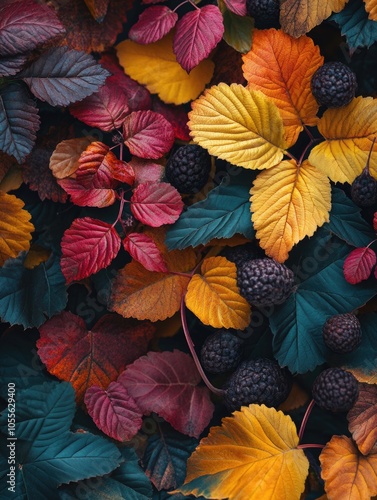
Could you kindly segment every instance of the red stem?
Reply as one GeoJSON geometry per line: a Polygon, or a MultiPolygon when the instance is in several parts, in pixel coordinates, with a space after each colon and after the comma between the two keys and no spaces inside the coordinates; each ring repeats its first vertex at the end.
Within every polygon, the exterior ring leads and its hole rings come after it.
{"type": "Polygon", "coordinates": [[[124,205],[126,200],[123,197],[124,193],[125,192],[121,191],[120,196],[120,207],[118,213],[117,218],[113,224],[112,227],[113,227],[121,220],[121,216],[123,211],[124,205]]]}
{"type": "Polygon", "coordinates": [[[323,449],[325,445],[317,444],[302,444],[297,446],[298,449],[314,448],[318,448],[323,449]]]}
{"type": "Polygon", "coordinates": [[[177,6],[173,9],[173,12],[175,12],[178,8],[187,3],[189,3],[194,7],[199,10],[200,10],[199,7],[197,7],[194,3],[189,0],[185,0],[182,2],[177,6]]]}
{"type": "Polygon", "coordinates": [[[298,435],[299,439],[299,441],[301,441],[304,433],[307,422],[313,407],[315,403],[314,398],[309,404],[307,408],[302,421],[301,424],[298,435]]]}

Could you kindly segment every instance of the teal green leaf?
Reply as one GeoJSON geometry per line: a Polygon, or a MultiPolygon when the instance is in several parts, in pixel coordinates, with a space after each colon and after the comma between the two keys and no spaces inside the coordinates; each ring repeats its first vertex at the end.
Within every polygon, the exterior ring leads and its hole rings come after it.
{"type": "Polygon", "coordinates": [[[224,32],[223,37],[226,43],[240,53],[246,53],[251,49],[252,41],[252,34],[254,26],[254,21],[251,17],[238,15],[226,9],[223,14],[224,32]]]}
{"type": "Polygon", "coordinates": [[[23,264],[27,254],[23,253],[15,259],[9,259],[0,270],[0,279],[2,284],[0,290],[0,316],[4,322],[8,322],[12,325],[21,325],[25,328],[38,327],[46,321],[46,319],[63,310],[67,301],[67,296],[65,280],[61,270],[58,256],[53,255],[46,261],[31,269],[26,269],[23,264]]]}
{"type": "Polygon", "coordinates": [[[224,179],[222,183],[211,191],[205,200],[196,203],[183,212],[177,222],[169,228],[166,239],[166,243],[169,249],[182,249],[191,246],[196,246],[207,243],[214,238],[229,238],[236,233],[241,233],[251,240],[255,234],[251,223],[249,193],[252,182],[252,173],[245,173],[241,172],[229,183],[224,179]]]}

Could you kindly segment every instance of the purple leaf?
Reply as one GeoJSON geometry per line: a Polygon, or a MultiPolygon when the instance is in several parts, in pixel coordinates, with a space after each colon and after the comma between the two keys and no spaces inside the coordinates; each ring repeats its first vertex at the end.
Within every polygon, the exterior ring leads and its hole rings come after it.
{"type": "Polygon", "coordinates": [[[66,106],[74,102],[79,101],[97,91],[104,83],[109,73],[98,64],[92,56],[83,52],[70,49],[67,47],[58,47],[49,50],[27,68],[17,75],[25,81],[34,95],[41,100],[47,102],[53,106],[66,106]]]}
{"type": "Polygon", "coordinates": [[[27,55],[16,55],[18,56],[13,56],[0,58],[0,77],[11,76],[15,74],[20,70],[27,60],[27,55]]]}
{"type": "Polygon", "coordinates": [[[132,27],[129,32],[129,38],[134,41],[140,44],[147,44],[155,42],[162,38],[174,27],[178,20],[178,15],[167,6],[159,5],[149,7],[141,13],[137,22],[132,27]]]}

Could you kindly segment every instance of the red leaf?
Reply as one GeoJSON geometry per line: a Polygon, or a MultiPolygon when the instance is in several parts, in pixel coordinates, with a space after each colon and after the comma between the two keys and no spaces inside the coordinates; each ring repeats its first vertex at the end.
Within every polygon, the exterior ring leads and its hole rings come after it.
{"type": "Polygon", "coordinates": [[[170,150],[173,145],[175,138],[174,130],[170,123],[160,114],[150,110],[146,111],[134,111],[126,117],[123,127],[124,142],[127,146],[132,154],[142,158],[158,159],[170,150]]]}
{"type": "Polygon", "coordinates": [[[122,126],[121,125],[129,112],[127,94],[108,78],[104,86],[99,89],[99,91],[84,99],[70,106],[69,109],[70,113],[76,118],[90,126],[109,132],[122,126]]]}
{"type": "Polygon", "coordinates": [[[187,142],[191,141],[190,131],[187,124],[188,122],[188,115],[184,105],[179,105],[167,104],[162,101],[155,95],[153,98],[153,110],[163,115],[169,122],[173,127],[176,139],[178,139],[187,142]]]}
{"type": "Polygon", "coordinates": [[[123,245],[126,251],[129,252],[132,257],[140,263],[148,270],[158,272],[168,272],[168,270],[161,253],[156,244],[150,237],[144,234],[136,233],[129,233],[123,241],[123,245]]]}
{"type": "Polygon", "coordinates": [[[375,252],[371,249],[367,247],[363,247],[361,248],[357,248],[350,253],[347,257],[344,262],[343,268],[344,274],[346,281],[352,284],[357,284],[364,280],[368,279],[372,271],[373,266],[376,264],[377,258],[375,252]]]}
{"type": "Polygon", "coordinates": [[[224,0],[224,2],[227,8],[232,12],[240,16],[247,16],[246,0],[224,0]]]}
{"type": "Polygon", "coordinates": [[[61,267],[67,283],[87,277],[108,266],[116,256],[120,248],[121,239],[113,226],[103,221],[85,217],[86,218],[76,219],[68,229],[64,233],[61,244],[62,250],[61,267]]]}
{"type": "Polygon", "coordinates": [[[71,197],[71,201],[78,206],[86,206],[102,208],[112,205],[116,199],[116,192],[112,189],[99,188],[88,189],[77,181],[75,178],[58,179],[58,183],[71,197]]]}
{"type": "Polygon", "coordinates": [[[199,9],[187,13],[178,21],[173,43],[173,50],[176,55],[177,60],[184,69],[189,72],[201,62],[205,58],[206,58],[221,40],[224,32],[223,17],[218,7],[214,5],[207,5],[199,9]]]}
{"type": "Polygon", "coordinates": [[[134,400],[128,393],[122,384],[115,382],[111,382],[107,389],[105,390],[98,386],[93,386],[88,388],[85,394],[84,401],[90,415],[98,428],[110,437],[119,441],[127,441],[131,440],[142,426],[142,413],[134,400]]]}
{"type": "Polygon", "coordinates": [[[171,352],[151,352],[137,360],[131,365],[119,376],[118,381],[123,384],[139,406],[145,413],[153,411],[157,413],[172,425],[178,431],[190,436],[198,437],[208,424],[212,416],[214,407],[210,399],[209,390],[205,387],[198,387],[201,378],[193,360],[188,354],[175,350],[171,352]]]}
{"type": "Polygon", "coordinates": [[[377,212],[374,213],[373,222],[373,227],[376,232],[377,230],[377,212]]]}
{"type": "Polygon", "coordinates": [[[178,191],[170,183],[162,183],[148,182],[137,186],[131,198],[131,210],[134,216],[141,222],[153,227],[158,227],[167,224],[173,224],[178,218],[183,209],[184,204],[178,191]]]}
{"type": "Polygon", "coordinates": [[[159,182],[163,176],[164,172],[164,168],[161,164],[155,163],[150,160],[145,160],[137,157],[133,157],[129,163],[135,174],[135,183],[140,184],[148,182],[159,182]]]}
{"type": "Polygon", "coordinates": [[[166,6],[160,5],[156,5],[148,8],[141,13],[137,22],[132,27],[129,32],[129,38],[134,41],[140,44],[147,44],[155,42],[164,37],[175,25],[178,19],[178,15],[166,6]]]}

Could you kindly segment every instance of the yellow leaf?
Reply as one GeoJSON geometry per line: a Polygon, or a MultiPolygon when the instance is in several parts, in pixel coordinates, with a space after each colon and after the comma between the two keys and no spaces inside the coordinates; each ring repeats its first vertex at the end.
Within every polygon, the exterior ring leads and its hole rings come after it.
{"type": "Polygon", "coordinates": [[[282,0],[280,7],[280,21],[282,30],[294,37],[298,37],[307,33],[312,29],[330,16],[332,12],[340,12],[344,7],[348,0],[329,0],[325,1],[321,0],[282,0]]]}
{"type": "Polygon", "coordinates": [[[316,229],[329,220],[329,213],[331,206],[331,187],[327,176],[305,161],[299,167],[294,160],[284,161],[274,167],[257,175],[251,190],[251,204],[252,218],[256,232],[256,236],[260,241],[260,245],[269,256],[280,262],[284,262],[288,258],[288,254],[292,247],[306,236],[312,236],[316,229]]]}
{"type": "Polygon", "coordinates": [[[72,176],[73,176],[79,166],[79,159],[82,153],[95,139],[88,135],[87,137],[77,138],[61,141],[56,147],[50,158],[49,167],[56,179],[61,179],[72,176]]]}
{"type": "Polygon", "coordinates": [[[304,125],[314,126],[317,122],[318,105],[310,89],[310,81],[313,74],[323,63],[323,58],[320,54],[319,47],[314,44],[312,39],[306,36],[295,39],[278,29],[254,30],[252,49],[243,56],[243,74],[248,83],[248,88],[261,91],[273,101],[279,109],[286,129],[287,141],[289,145],[294,144],[304,125]]]}
{"type": "Polygon", "coordinates": [[[48,260],[51,254],[51,250],[49,250],[38,245],[33,245],[30,249],[25,259],[23,264],[26,269],[32,269],[40,264],[40,263],[45,262],[48,260]]]}
{"type": "Polygon", "coordinates": [[[377,494],[377,454],[371,454],[364,456],[359,452],[355,444],[349,437],[343,436],[333,436],[322,451],[320,455],[320,460],[322,468],[321,475],[325,482],[325,490],[328,496],[332,500],[369,500],[372,496],[377,494]]]}
{"type": "Polygon", "coordinates": [[[237,286],[236,271],[236,267],[234,263],[229,261],[224,257],[209,257],[203,261],[201,268],[202,275],[195,274],[188,285],[187,294],[185,299],[187,308],[191,310],[200,320],[204,324],[209,325],[215,328],[231,328],[243,330],[250,322],[250,306],[240,294],[237,286]]]}
{"type": "Polygon", "coordinates": [[[23,209],[24,203],[15,196],[0,192],[0,266],[2,266],[7,259],[16,257],[22,251],[27,251],[30,246],[31,234],[34,230],[34,225],[30,222],[31,216],[27,211],[23,209]]]}
{"type": "Polygon", "coordinates": [[[283,157],[285,145],[283,123],[278,109],[274,103],[261,92],[248,90],[242,85],[221,83],[207,90],[199,99],[192,103],[192,110],[189,114],[189,127],[195,142],[206,149],[213,155],[245,168],[258,169],[270,168],[280,162],[283,157]]]}
{"type": "Polygon", "coordinates": [[[347,106],[335,109],[328,109],[318,123],[318,131],[327,139],[315,147],[311,152],[309,158],[310,163],[330,177],[334,182],[351,183],[362,171],[366,163],[373,139],[377,132],[377,100],[370,97],[357,97],[347,106]]]}
{"type": "Polygon", "coordinates": [[[277,410],[261,405],[252,404],[248,407],[242,407],[240,411],[234,412],[232,417],[224,418],[221,426],[211,428],[209,436],[201,440],[200,444],[188,460],[186,481],[178,491],[184,494],[202,495],[208,498],[235,500],[299,500],[304,487],[309,465],[303,450],[297,449],[298,439],[296,428],[290,417],[277,410]]]}
{"type": "Polygon", "coordinates": [[[368,13],[369,20],[370,19],[376,21],[377,21],[377,0],[364,0],[365,5],[365,9],[368,13]]]}
{"type": "Polygon", "coordinates": [[[159,41],[146,45],[139,44],[127,39],[116,46],[118,58],[126,73],[132,78],[141,84],[145,85],[152,94],[157,94],[164,102],[179,105],[196,98],[204,89],[211,79],[214,71],[214,63],[208,59],[203,60],[188,74],[179,64],[173,51],[173,31],[159,41]]]}

